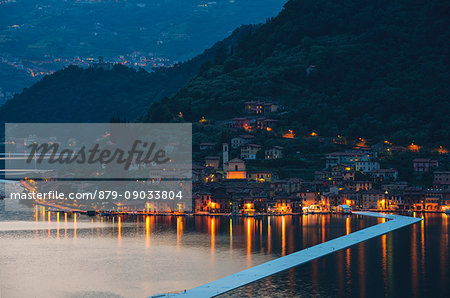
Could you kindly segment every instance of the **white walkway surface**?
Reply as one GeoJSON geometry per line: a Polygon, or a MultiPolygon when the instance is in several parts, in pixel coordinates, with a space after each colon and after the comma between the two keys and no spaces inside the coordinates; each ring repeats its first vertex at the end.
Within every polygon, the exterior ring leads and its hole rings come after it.
{"type": "Polygon", "coordinates": [[[185,297],[213,297],[225,293],[261,279],[321,257],[351,246],[372,238],[377,237],[390,232],[423,220],[418,218],[378,213],[372,212],[353,212],[355,214],[389,219],[387,222],[375,225],[349,234],[302,250],[250,268],[228,276],[197,287],[178,294],[166,294],[151,296],[154,297],[176,297],[180,298],[185,297]]]}

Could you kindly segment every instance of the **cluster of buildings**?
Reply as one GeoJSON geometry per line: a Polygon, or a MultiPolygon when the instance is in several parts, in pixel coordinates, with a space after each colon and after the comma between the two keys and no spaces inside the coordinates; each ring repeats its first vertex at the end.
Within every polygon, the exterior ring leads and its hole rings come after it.
{"type": "Polygon", "coordinates": [[[278,105],[268,101],[250,101],[244,103],[244,113],[246,117],[234,118],[227,123],[235,134],[228,143],[200,143],[200,150],[204,150],[215,155],[206,156],[203,163],[194,165],[193,172],[193,205],[196,213],[233,213],[238,214],[271,213],[278,214],[308,212],[331,212],[341,205],[348,205],[353,210],[420,211],[438,212],[450,208],[450,171],[437,171],[439,164],[437,160],[422,158],[413,159],[410,171],[418,173],[429,173],[434,176],[433,184],[427,189],[414,187],[403,181],[399,181],[398,169],[381,167],[380,160],[394,151],[403,151],[417,149],[413,143],[410,147],[398,148],[386,141],[372,146],[366,146],[365,140],[353,148],[340,152],[329,153],[323,156],[324,168],[314,173],[314,179],[309,181],[297,178],[279,178],[277,169],[267,169],[249,170],[248,165],[254,160],[281,159],[285,157],[284,147],[278,146],[265,147],[255,141],[262,131],[275,128],[278,121],[269,117],[277,118],[278,105]]]}
{"type": "Polygon", "coordinates": [[[231,213],[240,214],[269,213],[279,214],[317,211],[324,212],[330,212],[340,205],[348,205],[354,210],[421,211],[440,212],[450,207],[450,171],[435,171],[433,185],[428,189],[422,189],[413,187],[402,181],[398,181],[398,172],[394,169],[380,169],[379,163],[359,153],[350,152],[338,154],[332,153],[325,157],[328,166],[320,171],[316,171],[314,180],[310,181],[297,178],[280,179],[276,172],[271,170],[247,170],[246,161],[238,158],[228,159],[228,144],[223,144],[223,157],[213,156],[206,157],[204,165],[194,165],[193,204],[196,213],[231,213]],[[361,180],[355,179],[355,173],[363,173],[367,179],[361,180]],[[336,162],[336,156],[344,159],[345,163],[336,162]]]}

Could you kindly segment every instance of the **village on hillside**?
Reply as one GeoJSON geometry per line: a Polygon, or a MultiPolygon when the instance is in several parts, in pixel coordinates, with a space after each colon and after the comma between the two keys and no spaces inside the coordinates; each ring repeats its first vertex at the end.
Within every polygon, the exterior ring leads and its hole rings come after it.
{"type": "Polygon", "coordinates": [[[275,103],[261,100],[245,102],[241,116],[224,121],[211,122],[205,117],[199,120],[199,124],[220,127],[230,133],[227,142],[200,142],[196,148],[199,154],[193,168],[193,206],[195,213],[206,214],[242,214],[246,215],[263,214],[312,213],[324,213],[336,211],[339,206],[348,206],[353,210],[373,210],[399,212],[425,211],[430,212],[443,212],[450,207],[450,171],[441,169],[440,163],[448,164],[448,151],[441,147],[435,149],[432,156],[439,156],[439,160],[431,158],[413,158],[407,166],[411,176],[430,177],[425,186],[412,185],[406,181],[402,181],[397,168],[382,168],[383,162],[399,152],[419,153],[423,148],[413,143],[406,147],[396,146],[388,141],[379,142],[369,146],[366,140],[360,138],[351,146],[344,137],[339,136],[333,139],[320,138],[315,131],[305,138],[317,138],[324,142],[331,142],[342,147],[343,151],[324,153],[320,156],[320,168],[315,169],[309,179],[287,174],[280,175],[280,167],[296,158],[302,158],[300,152],[282,146],[287,140],[297,138],[294,130],[280,128],[284,108],[275,103]],[[271,139],[270,146],[257,141],[271,139]]]}

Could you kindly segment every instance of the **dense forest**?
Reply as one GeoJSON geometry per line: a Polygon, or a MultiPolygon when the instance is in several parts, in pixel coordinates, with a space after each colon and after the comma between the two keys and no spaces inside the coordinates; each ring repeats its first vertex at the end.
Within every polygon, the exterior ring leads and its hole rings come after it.
{"type": "Polygon", "coordinates": [[[407,144],[413,141],[422,144],[449,146],[450,142],[450,39],[449,2],[440,0],[403,0],[395,1],[381,0],[359,1],[347,0],[338,2],[330,0],[292,0],[287,3],[283,11],[254,32],[244,37],[237,46],[225,47],[218,51],[213,62],[204,64],[196,78],[179,90],[175,96],[154,104],[148,112],[145,120],[159,122],[173,120],[181,111],[185,121],[198,121],[203,116],[209,119],[226,119],[242,114],[243,102],[259,98],[277,102],[285,106],[286,114],[282,117],[297,133],[304,134],[313,131],[325,136],[335,136],[340,134],[353,139],[361,137],[377,140],[389,139],[398,144],[407,144]]]}
{"type": "Polygon", "coordinates": [[[155,122],[180,121],[180,111],[183,116],[182,121],[196,122],[203,117],[214,121],[242,115],[243,103],[248,100],[260,99],[279,103],[283,108],[282,122],[298,135],[305,135],[313,131],[322,136],[334,137],[339,134],[351,139],[365,138],[377,141],[386,139],[398,144],[416,143],[433,147],[450,145],[450,19],[450,2],[442,0],[378,0],[362,1],[346,0],[337,2],[332,0],[290,0],[277,17],[269,19],[264,25],[242,27],[236,30],[231,36],[195,58],[172,68],[156,70],[150,73],[128,69],[118,65],[111,71],[70,67],[44,79],[15,97],[0,108],[3,121],[18,122],[103,122],[115,117],[155,122]]]}
{"type": "Polygon", "coordinates": [[[197,74],[201,66],[207,62],[212,61],[218,52],[225,47],[230,47],[236,44],[238,40],[256,30],[256,26],[242,26],[234,31],[227,39],[221,41],[194,58],[169,68],[156,68],[150,73],[142,69],[136,70],[117,64],[109,71],[95,65],[87,69],[71,66],[44,78],[29,88],[24,89],[22,93],[15,96],[0,107],[1,122],[107,122],[116,117],[129,120],[133,120],[144,112],[151,103],[160,99],[165,96],[170,96],[197,74]]]}

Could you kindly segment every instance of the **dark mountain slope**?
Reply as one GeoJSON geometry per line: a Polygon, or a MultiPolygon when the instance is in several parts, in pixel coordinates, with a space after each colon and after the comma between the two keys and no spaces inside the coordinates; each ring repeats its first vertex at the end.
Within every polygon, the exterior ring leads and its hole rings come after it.
{"type": "Polygon", "coordinates": [[[214,59],[218,52],[235,44],[241,37],[254,30],[254,26],[244,26],[234,31],[232,35],[223,41],[217,43],[200,55],[186,62],[176,65],[172,68],[160,68],[151,73],[141,70],[137,71],[117,64],[109,71],[93,67],[84,69],[72,66],[45,77],[40,81],[29,88],[24,89],[22,93],[17,95],[0,107],[1,122],[108,122],[113,117],[119,117],[132,120],[139,115],[154,101],[173,94],[190,79],[196,75],[203,64],[214,59]]]}
{"type": "Polygon", "coordinates": [[[257,98],[267,98],[285,105],[287,113],[282,120],[298,133],[317,131],[322,135],[335,136],[339,133],[351,138],[364,137],[382,140],[388,138],[398,143],[418,142],[449,145],[450,141],[450,39],[449,2],[438,0],[401,0],[397,1],[375,0],[368,1],[290,0],[278,17],[270,20],[258,30],[242,39],[233,51],[202,70],[200,74],[181,89],[173,98],[154,105],[147,115],[147,120],[162,121],[161,114],[170,120],[181,111],[187,121],[196,121],[203,116],[214,119],[224,119],[242,114],[243,102],[257,98]]]}

